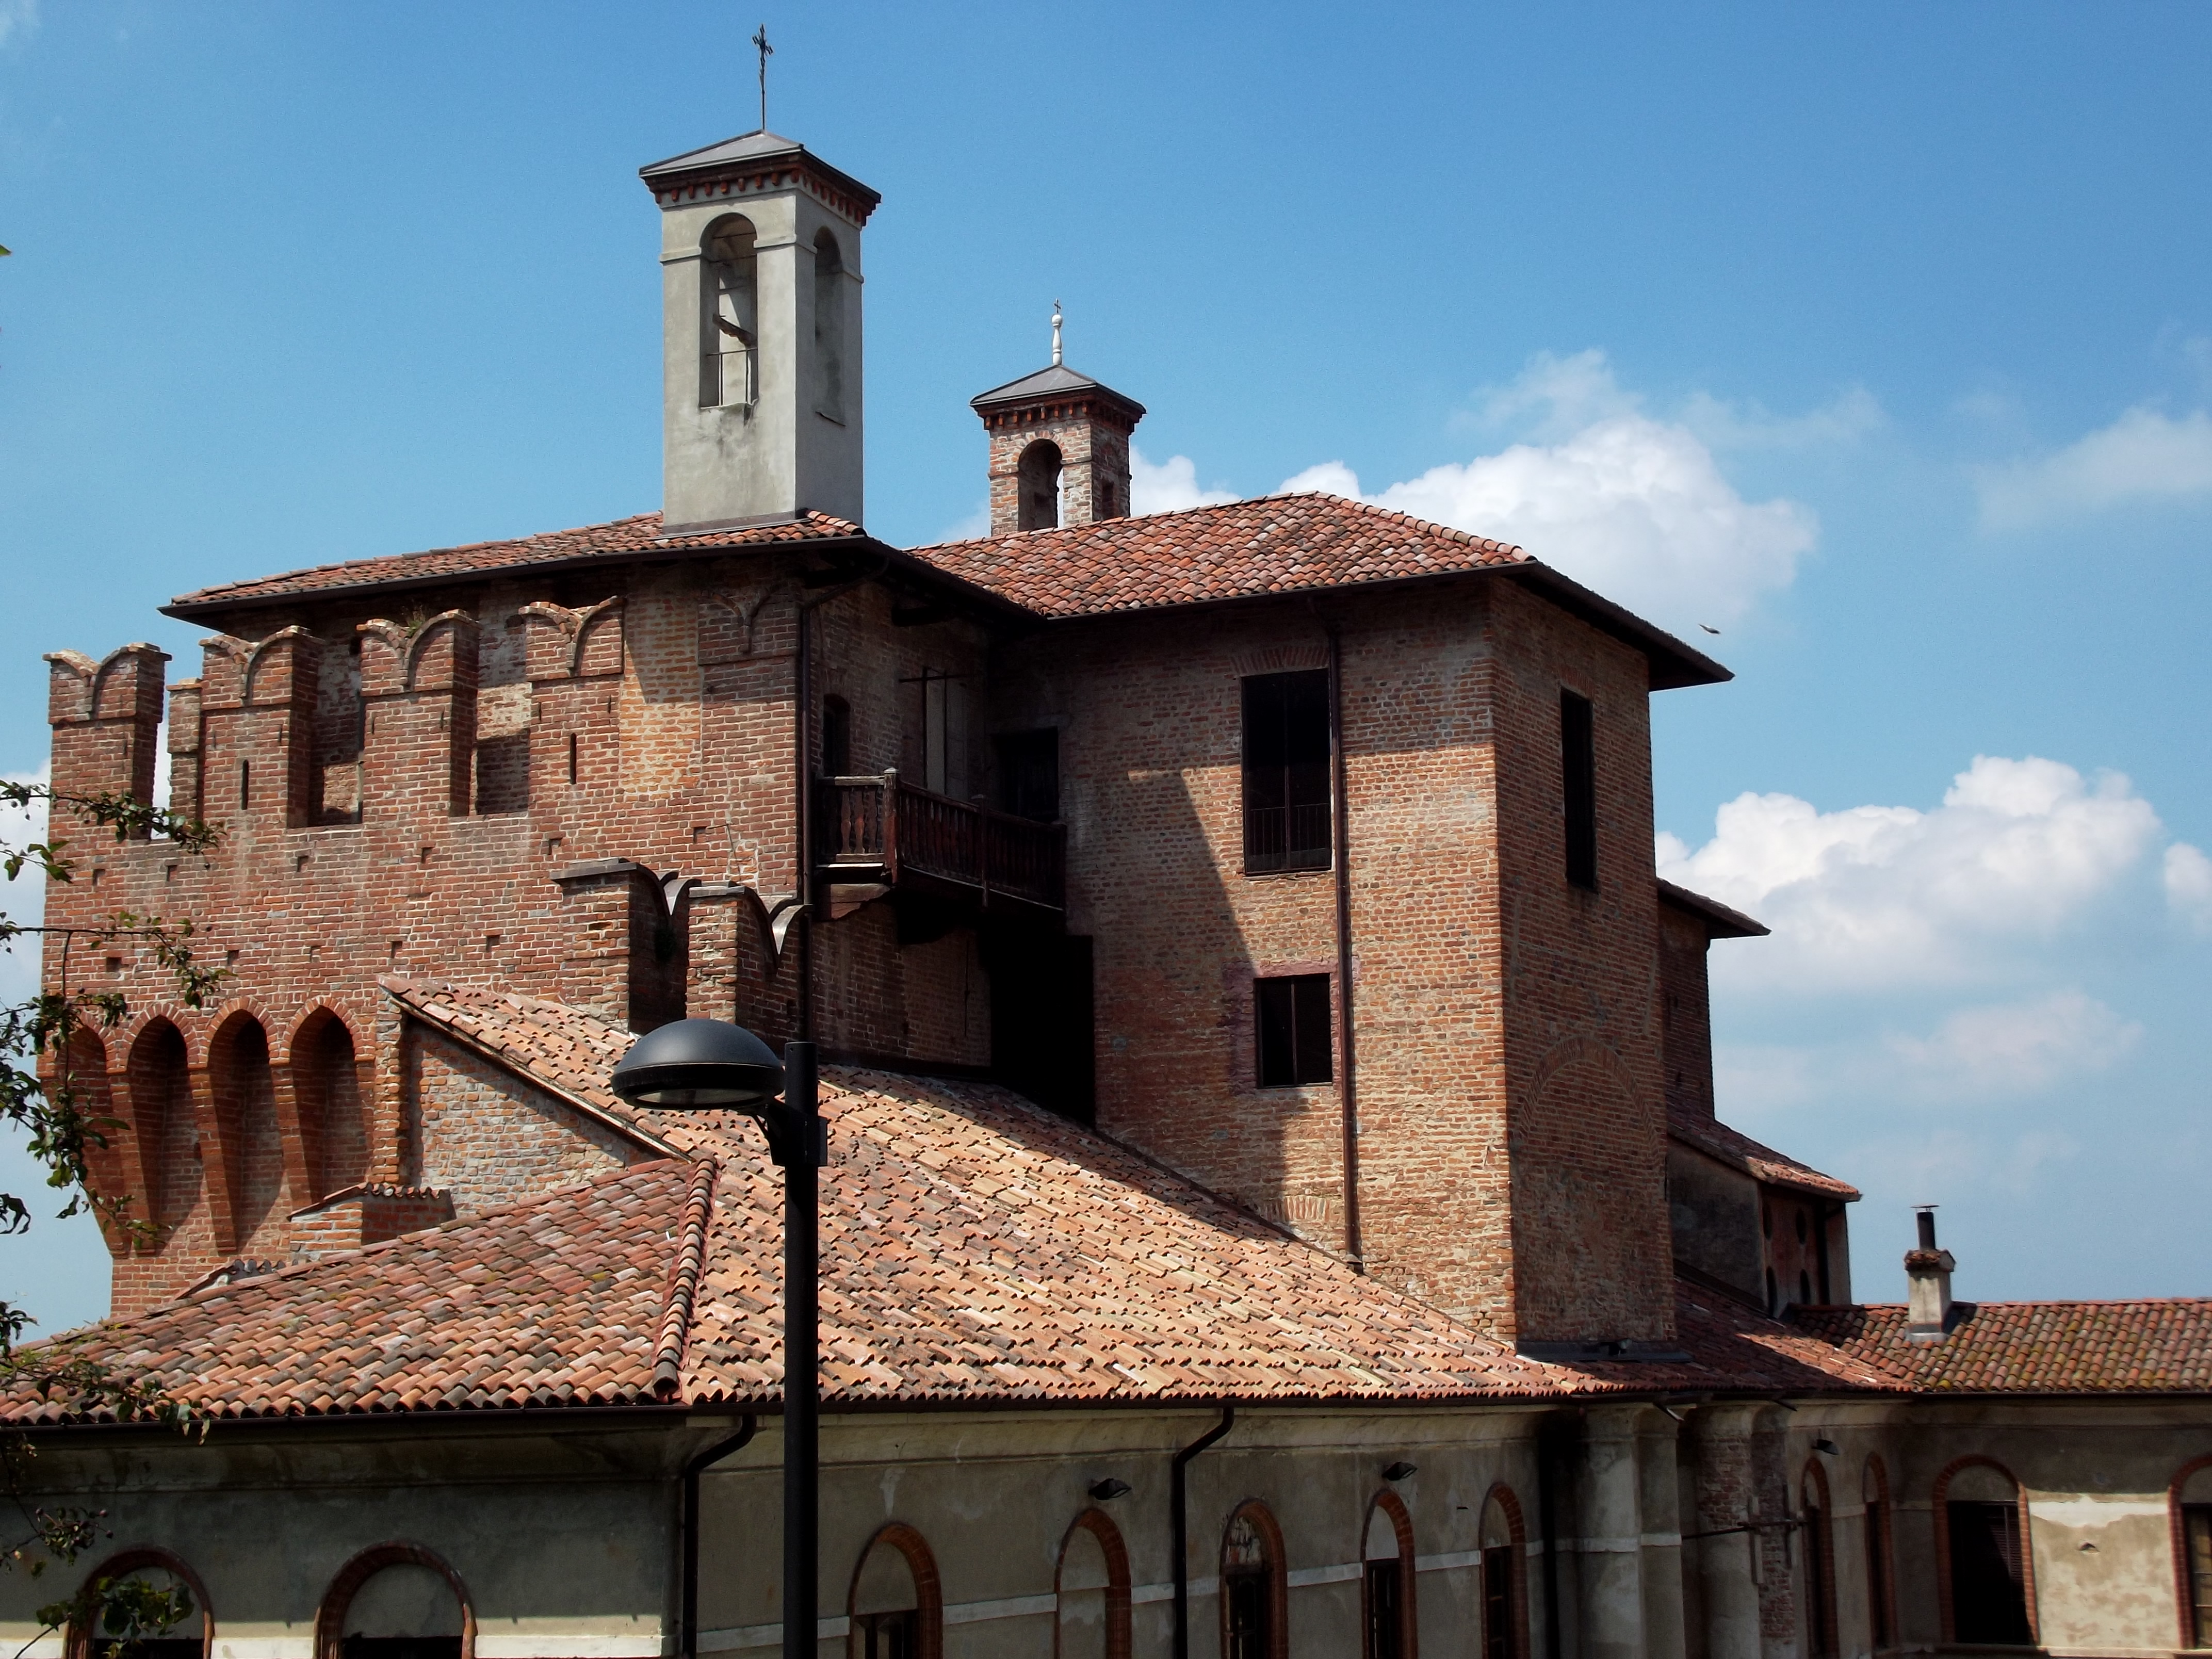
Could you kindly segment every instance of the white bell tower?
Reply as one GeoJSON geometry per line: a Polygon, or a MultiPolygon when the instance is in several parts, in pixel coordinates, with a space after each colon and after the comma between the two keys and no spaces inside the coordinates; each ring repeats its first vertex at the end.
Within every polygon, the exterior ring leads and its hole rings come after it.
{"type": "Polygon", "coordinates": [[[799,143],[762,131],[641,168],[662,211],[664,297],[664,525],[669,529],[787,519],[809,509],[864,523],[861,228],[881,198],[876,192],[812,156],[799,143]]]}

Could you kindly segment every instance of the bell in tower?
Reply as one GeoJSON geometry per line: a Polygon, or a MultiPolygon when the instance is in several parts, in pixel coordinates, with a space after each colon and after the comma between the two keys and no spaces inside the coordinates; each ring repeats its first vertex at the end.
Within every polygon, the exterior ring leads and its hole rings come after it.
{"type": "Polygon", "coordinates": [[[787,519],[809,509],[863,523],[860,231],[880,199],[878,193],[812,156],[799,143],[762,131],[648,166],[640,171],[662,210],[664,293],[664,526],[668,529],[787,519]]]}

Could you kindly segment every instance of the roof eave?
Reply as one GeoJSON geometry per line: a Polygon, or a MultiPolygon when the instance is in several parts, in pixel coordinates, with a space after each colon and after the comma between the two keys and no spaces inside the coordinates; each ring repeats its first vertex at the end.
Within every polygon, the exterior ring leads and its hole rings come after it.
{"type": "Polygon", "coordinates": [[[1706,927],[1710,939],[1770,936],[1771,930],[1763,923],[1711,898],[1661,878],[1656,883],[1661,901],[1698,918],[1706,927]]]}
{"type": "Polygon", "coordinates": [[[1643,652],[1651,667],[1650,689],[1654,691],[1725,683],[1734,678],[1731,670],[1614,602],[1586,587],[1540,561],[1532,558],[1520,563],[1489,568],[1512,576],[1540,592],[1563,609],[1643,652]]]}

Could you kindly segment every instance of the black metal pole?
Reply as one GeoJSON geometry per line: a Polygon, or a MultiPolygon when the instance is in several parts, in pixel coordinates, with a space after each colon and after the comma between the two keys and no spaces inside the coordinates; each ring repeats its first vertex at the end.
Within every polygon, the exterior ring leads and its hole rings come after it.
{"type": "Polygon", "coordinates": [[[819,1114],[816,1044],[795,1040],[784,1048],[785,1101],[792,1131],[786,1170],[785,1306],[783,1650],[785,1659],[817,1659],[818,1505],[818,1176],[823,1138],[819,1114]]]}

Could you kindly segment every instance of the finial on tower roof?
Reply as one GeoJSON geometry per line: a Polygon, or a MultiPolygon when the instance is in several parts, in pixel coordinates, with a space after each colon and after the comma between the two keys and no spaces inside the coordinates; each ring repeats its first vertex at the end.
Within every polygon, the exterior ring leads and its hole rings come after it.
{"type": "Polygon", "coordinates": [[[764,133],[768,131],[766,115],[766,71],[768,58],[773,54],[774,49],[769,41],[764,21],[751,40],[757,51],[759,64],[760,131],[764,133]]]}
{"type": "Polygon", "coordinates": [[[1063,365],[1062,337],[1061,333],[1063,321],[1060,302],[1055,300],[1051,323],[1053,333],[1052,346],[1052,364],[1056,367],[1063,365]]]}

